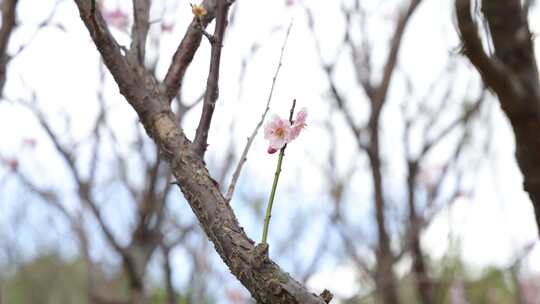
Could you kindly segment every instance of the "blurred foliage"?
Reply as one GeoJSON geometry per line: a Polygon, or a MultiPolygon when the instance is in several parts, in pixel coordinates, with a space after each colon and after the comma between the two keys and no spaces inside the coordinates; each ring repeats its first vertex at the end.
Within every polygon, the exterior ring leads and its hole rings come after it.
{"type": "Polygon", "coordinates": [[[6,303],[15,304],[21,303],[44,304],[64,304],[79,303],[83,304],[88,303],[87,299],[85,281],[85,268],[82,262],[78,260],[71,262],[67,262],[55,255],[46,255],[38,258],[29,263],[21,265],[16,269],[14,273],[3,279],[1,283],[2,293],[2,304],[6,303]]]}
{"type": "MultiPolygon", "coordinates": [[[[519,304],[517,289],[517,285],[511,269],[503,269],[491,268],[485,269],[479,273],[471,269],[468,269],[457,255],[450,254],[441,260],[431,262],[432,273],[436,275],[430,278],[434,283],[436,303],[441,304],[482,304],[486,303],[493,304],[519,304]]],[[[403,277],[400,281],[400,297],[402,303],[411,304],[421,303],[413,286],[414,281],[411,275],[403,277]]],[[[374,304],[375,300],[372,294],[364,294],[344,301],[343,304],[374,304]]]]}
{"type": "MultiPolygon", "coordinates": [[[[54,254],[41,256],[27,263],[18,266],[8,272],[4,270],[0,279],[0,304],[90,304],[87,286],[87,276],[85,263],[81,258],[67,261],[54,254]]],[[[99,292],[116,299],[122,298],[127,299],[128,292],[126,279],[119,271],[110,275],[102,273],[93,275],[99,278],[99,292]]],[[[150,291],[150,302],[154,304],[168,304],[165,288],[157,287],[150,291]]],[[[194,303],[192,291],[188,290],[184,295],[177,294],[177,304],[185,304],[194,303]]],[[[209,304],[216,303],[208,295],[200,304],[209,304]]]]}
{"type": "MultiPolygon", "coordinates": [[[[17,267],[10,273],[2,277],[0,283],[1,292],[0,304],[56,304],[89,303],[87,292],[87,276],[85,264],[82,259],[67,261],[56,255],[45,255],[17,267]]],[[[431,278],[435,283],[437,303],[444,304],[464,303],[519,304],[515,278],[510,269],[500,269],[492,268],[486,269],[479,273],[467,269],[459,257],[454,254],[450,254],[441,260],[431,262],[432,273],[436,276],[431,278]]],[[[93,274],[100,277],[99,291],[116,298],[127,298],[126,279],[117,272],[110,275],[103,274],[93,274]]],[[[403,303],[419,303],[415,293],[412,276],[405,276],[400,281],[400,295],[403,303]]],[[[203,302],[196,301],[192,290],[188,290],[181,294],[176,294],[178,304],[188,304],[198,302],[202,304],[211,304],[217,302],[208,296],[203,302]]],[[[150,293],[151,303],[158,304],[167,304],[167,295],[164,287],[156,286],[150,293]]],[[[363,304],[374,303],[374,298],[370,294],[358,296],[342,302],[346,304],[363,304]]]]}
{"type": "MultiPolygon", "coordinates": [[[[152,292],[150,299],[150,303],[162,304],[166,304],[168,300],[167,297],[166,290],[163,288],[155,288],[152,292]]],[[[181,295],[176,293],[177,304],[188,304],[195,303],[194,298],[193,292],[189,289],[185,294],[181,295]]],[[[200,304],[212,304],[217,302],[208,296],[200,304]]]]}

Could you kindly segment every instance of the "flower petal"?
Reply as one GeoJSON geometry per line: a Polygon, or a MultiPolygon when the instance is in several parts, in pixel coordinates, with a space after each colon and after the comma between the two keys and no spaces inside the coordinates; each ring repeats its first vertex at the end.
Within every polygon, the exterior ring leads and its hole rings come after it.
{"type": "Polygon", "coordinates": [[[269,154],[273,154],[278,151],[276,150],[278,149],[276,149],[271,146],[269,146],[267,150],[267,151],[269,154]]]}
{"type": "Polygon", "coordinates": [[[294,124],[305,124],[306,119],[308,114],[307,109],[308,108],[303,107],[297,114],[295,119],[294,124]]]}
{"type": "Polygon", "coordinates": [[[284,138],[280,137],[274,137],[270,139],[270,146],[276,149],[281,149],[287,142],[288,141],[284,138]]]}

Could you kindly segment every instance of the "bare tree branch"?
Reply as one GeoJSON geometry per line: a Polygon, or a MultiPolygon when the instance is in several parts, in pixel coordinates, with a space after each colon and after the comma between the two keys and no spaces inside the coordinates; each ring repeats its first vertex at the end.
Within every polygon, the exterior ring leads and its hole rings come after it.
{"type": "Polygon", "coordinates": [[[411,0],[407,9],[402,14],[398,20],[394,34],[391,41],[389,53],[383,70],[383,76],[380,84],[376,87],[374,95],[372,99],[372,110],[374,111],[373,116],[377,117],[382,109],[390,84],[397,62],[399,51],[406,27],[416,9],[422,0],[411,0]]]}
{"type": "MultiPolygon", "coordinates": [[[[209,12],[201,18],[194,17],[187,30],[173,57],[172,62],[163,81],[164,89],[169,100],[169,102],[176,96],[181,88],[182,83],[185,73],[201,43],[203,34],[203,30],[215,17],[217,8],[215,0],[204,0],[201,4],[209,12]]],[[[229,5],[233,3],[235,1],[230,1],[229,5]]]]}
{"type": "Polygon", "coordinates": [[[139,64],[144,66],[145,54],[145,49],[149,28],[149,16],[150,10],[151,0],[133,0],[133,7],[134,19],[133,26],[131,32],[131,36],[132,40],[130,49],[128,53],[128,57],[130,62],[139,64]]]}
{"type": "Polygon", "coordinates": [[[227,24],[227,20],[229,5],[226,0],[217,0],[217,6],[216,25],[214,34],[210,40],[211,42],[211,51],[210,68],[207,81],[206,90],[204,97],[202,113],[193,143],[195,152],[202,158],[204,159],[204,155],[208,145],[207,142],[208,134],[213,114],[219,93],[219,70],[220,66],[222,45],[227,24]]]}
{"type": "Polygon", "coordinates": [[[419,157],[420,158],[427,154],[429,151],[457,127],[462,124],[466,124],[473,116],[473,115],[479,111],[486,98],[486,90],[484,89],[478,98],[469,108],[465,109],[464,113],[453,121],[441,131],[436,135],[431,138],[427,139],[423,146],[422,150],[419,157]]]}
{"type": "Polygon", "coordinates": [[[532,35],[520,0],[494,1],[482,0],[482,13],[486,18],[495,52],[494,56],[489,56],[485,53],[474,22],[470,12],[471,4],[470,0],[456,0],[455,4],[459,30],[464,47],[464,52],[481,75],[487,86],[497,94],[502,108],[509,119],[515,135],[516,145],[516,158],[520,169],[524,176],[524,189],[528,192],[533,204],[538,227],[540,227],[540,165],[540,138],[537,133],[540,128],[540,94],[538,70],[533,46],[532,35]]]}
{"type": "Polygon", "coordinates": [[[261,303],[288,303],[323,304],[328,297],[322,298],[307,291],[305,287],[291,277],[268,257],[268,247],[263,245],[255,246],[253,241],[248,237],[240,226],[232,209],[222,195],[217,184],[210,176],[201,158],[194,151],[191,144],[177,123],[176,117],[170,108],[169,95],[163,93],[157,81],[145,73],[134,73],[121,54],[118,46],[105,27],[101,14],[96,12],[95,21],[90,11],[90,3],[83,0],[75,0],[82,19],[104,61],[118,84],[120,91],[137,113],[143,126],[159,147],[162,154],[169,164],[179,186],[210,240],[214,243],[215,249],[231,271],[251,293],[254,298],[261,303]]]}

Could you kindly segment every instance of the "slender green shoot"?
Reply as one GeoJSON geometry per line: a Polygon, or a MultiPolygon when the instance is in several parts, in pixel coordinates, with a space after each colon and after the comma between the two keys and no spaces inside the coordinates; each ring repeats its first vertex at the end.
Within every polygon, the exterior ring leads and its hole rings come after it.
{"type": "MultiPolygon", "coordinates": [[[[263,227],[262,244],[267,244],[267,239],[269,226],[273,204],[277,188],[278,181],[280,176],[283,159],[287,145],[285,145],[280,151],[277,164],[271,191],[269,199],[267,206],[265,218],[263,227]]],[[[290,112],[289,120],[292,124],[292,120],[296,103],[296,98],[293,102],[290,112]]]]}

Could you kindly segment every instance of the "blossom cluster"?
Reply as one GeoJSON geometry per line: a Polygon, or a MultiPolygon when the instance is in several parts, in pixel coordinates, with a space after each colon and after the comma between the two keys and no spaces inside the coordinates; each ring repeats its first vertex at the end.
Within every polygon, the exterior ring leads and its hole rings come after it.
{"type": "Polygon", "coordinates": [[[302,108],[297,114],[295,120],[291,123],[289,120],[281,118],[275,114],[270,121],[265,124],[264,131],[264,138],[269,140],[269,146],[267,152],[272,154],[279,150],[292,141],[297,138],[300,133],[306,126],[307,110],[306,108],[302,108]]]}

